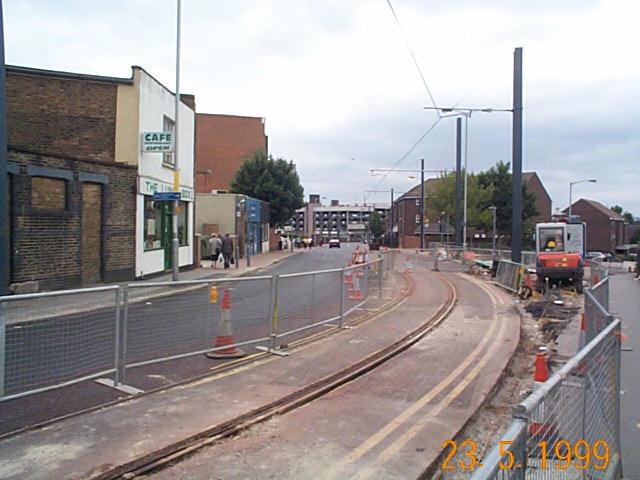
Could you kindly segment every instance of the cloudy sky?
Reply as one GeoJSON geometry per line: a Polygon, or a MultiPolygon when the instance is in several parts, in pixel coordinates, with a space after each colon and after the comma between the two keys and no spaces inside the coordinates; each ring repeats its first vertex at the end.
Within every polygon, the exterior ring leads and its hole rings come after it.
{"type": "MultiPolygon", "coordinates": [[[[558,208],[567,206],[569,182],[593,177],[599,181],[574,187],[574,199],[584,196],[611,205],[617,203],[640,216],[640,162],[640,64],[638,60],[640,1],[630,0],[391,0],[403,29],[399,30],[386,0],[183,0],[182,91],[195,94],[199,112],[265,116],[272,155],[295,160],[306,194],[313,193],[347,202],[362,202],[365,190],[408,190],[416,181],[394,172],[385,178],[370,176],[369,169],[393,167],[413,169],[424,157],[430,170],[454,169],[455,119],[442,119],[409,155],[405,155],[436,119],[436,114],[422,108],[432,104],[404,41],[408,40],[438,106],[511,108],[514,47],[524,47],[524,171],[537,170],[558,208]]],[[[6,59],[12,64],[96,74],[129,77],[131,65],[141,65],[172,89],[175,81],[175,0],[4,0],[6,59]]],[[[511,156],[511,117],[509,113],[474,114],[469,122],[469,170],[479,171],[511,156]]],[[[368,201],[385,201],[389,193],[367,194],[368,201]]]]}

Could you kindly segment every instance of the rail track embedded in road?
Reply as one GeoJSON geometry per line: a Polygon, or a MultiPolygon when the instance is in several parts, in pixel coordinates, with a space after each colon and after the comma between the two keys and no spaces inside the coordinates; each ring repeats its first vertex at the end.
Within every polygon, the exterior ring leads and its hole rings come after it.
{"type": "MultiPolygon", "coordinates": [[[[419,327],[395,342],[368,355],[346,367],[324,377],[281,398],[228,421],[206,429],[185,439],[118,466],[112,468],[93,477],[94,480],[104,480],[120,478],[125,474],[141,475],[166,466],[206,446],[236,434],[272,417],[286,413],[310,402],[347,383],[371,371],[412,346],[439,325],[455,308],[458,296],[455,285],[439,273],[437,277],[447,286],[447,297],[435,314],[419,327]]],[[[409,284],[408,292],[412,292],[415,285],[411,277],[407,276],[409,284]]],[[[402,303],[399,301],[387,311],[402,303]]],[[[296,347],[302,346],[301,341],[296,347]]],[[[361,319],[359,323],[366,321],[361,319]]],[[[379,311],[375,316],[379,316],[379,311]]]]}

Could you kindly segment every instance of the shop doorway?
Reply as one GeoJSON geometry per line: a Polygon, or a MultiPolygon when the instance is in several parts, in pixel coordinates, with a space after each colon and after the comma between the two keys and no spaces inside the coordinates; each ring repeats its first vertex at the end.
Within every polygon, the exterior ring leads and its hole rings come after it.
{"type": "Polygon", "coordinates": [[[164,251],[164,269],[168,270],[172,269],[172,240],[173,236],[172,227],[172,202],[164,201],[161,204],[161,246],[164,251]]]}

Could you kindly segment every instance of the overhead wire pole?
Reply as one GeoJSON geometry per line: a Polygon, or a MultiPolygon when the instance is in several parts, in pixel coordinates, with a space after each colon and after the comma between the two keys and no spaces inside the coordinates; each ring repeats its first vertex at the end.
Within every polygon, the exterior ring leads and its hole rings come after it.
{"type": "Polygon", "coordinates": [[[461,172],[461,157],[462,119],[458,117],[456,120],[456,164],[455,187],[455,240],[456,246],[461,246],[461,205],[462,187],[461,183],[462,179],[461,172]]]}
{"type": "MultiPolygon", "coordinates": [[[[174,148],[174,183],[173,188],[174,192],[180,192],[179,146],[179,129],[180,91],[180,45],[181,23],[181,0],[177,0],[177,19],[176,42],[176,89],[175,93],[174,148]]],[[[179,280],[179,249],[178,226],[178,214],[179,200],[173,200],[172,217],[172,280],[175,281],[179,280]]]]}
{"type": "Polygon", "coordinates": [[[0,236],[0,295],[6,295],[8,292],[9,276],[9,247],[8,202],[7,187],[8,183],[7,170],[8,157],[7,144],[6,111],[6,74],[4,45],[3,8],[0,0],[0,232],[3,232],[0,236]]]}
{"type": "Polygon", "coordinates": [[[424,181],[425,183],[424,176],[425,170],[424,157],[421,160],[421,177],[420,190],[421,194],[420,203],[420,249],[424,249],[424,214],[425,210],[424,205],[425,201],[424,188],[424,181]]]}
{"type": "Polygon", "coordinates": [[[511,260],[517,263],[521,263],[522,235],[522,127],[522,111],[523,107],[522,96],[522,47],[517,47],[514,52],[513,104],[512,160],[512,219],[511,260]]]}

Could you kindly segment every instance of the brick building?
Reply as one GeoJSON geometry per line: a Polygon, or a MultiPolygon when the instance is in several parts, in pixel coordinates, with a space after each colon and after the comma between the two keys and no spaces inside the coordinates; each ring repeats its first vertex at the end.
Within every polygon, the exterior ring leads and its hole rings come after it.
{"type": "Polygon", "coordinates": [[[230,183],[243,162],[257,151],[268,153],[268,138],[265,133],[265,118],[255,117],[197,113],[196,118],[196,193],[209,193],[217,189],[223,193],[230,190],[230,183]]]}
{"type": "Polygon", "coordinates": [[[7,66],[7,112],[9,155],[10,235],[10,284],[32,290],[72,287],[100,282],[132,279],[134,275],[135,207],[136,167],[115,163],[115,142],[117,85],[130,83],[131,79],[85,76],[19,67],[7,66]]]}
{"type": "MultiPolygon", "coordinates": [[[[171,130],[174,95],[139,67],[133,67],[132,78],[118,78],[45,70],[7,65],[7,118],[8,122],[11,268],[10,281],[16,288],[33,290],[64,288],[130,279],[166,269],[166,259],[150,259],[142,246],[146,240],[144,230],[148,213],[144,199],[156,190],[172,186],[174,166],[164,154],[141,154],[140,139],[142,131],[171,130]]],[[[182,104],[181,153],[182,186],[188,201],[193,201],[193,147],[194,111],[182,104]]],[[[184,202],[181,232],[185,240],[180,249],[180,265],[192,264],[192,206],[184,202]]],[[[162,225],[167,229],[168,219],[164,218],[162,225]]]]}
{"type": "Polygon", "coordinates": [[[552,203],[551,198],[536,172],[523,172],[522,176],[523,182],[529,192],[534,194],[536,201],[536,208],[538,215],[532,218],[533,223],[542,223],[551,221],[552,213],[552,203]]]}
{"type": "MultiPolygon", "coordinates": [[[[586,250],[615,253],[617,246],[625,244],[625,218],[611,210],[601,203],[593,200],[584,199],[580,199],[572,204],[572,216],[579,216],[580,220],[586,224],[586,250]]],[[[563,211],[568,215],[568,208],[563,211]]]]}

